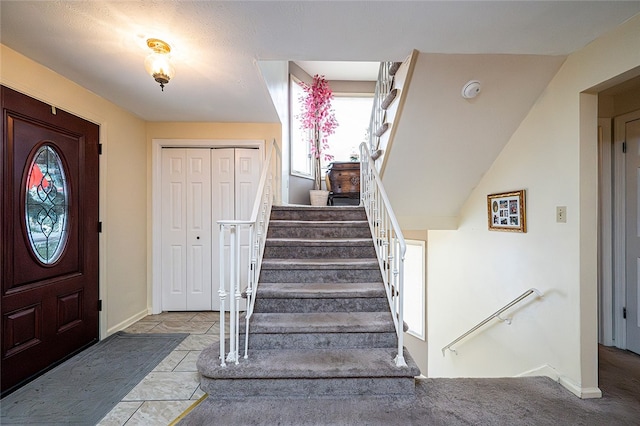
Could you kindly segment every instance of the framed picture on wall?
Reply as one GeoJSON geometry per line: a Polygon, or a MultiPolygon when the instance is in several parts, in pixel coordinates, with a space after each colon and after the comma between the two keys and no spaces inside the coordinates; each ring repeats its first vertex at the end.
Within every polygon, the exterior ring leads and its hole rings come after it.
{"type": "Polygon", "coordinates": [[[487,196],[488,218],[488,224],[489,230],[515,232],[526,232],[525,189],[517,191],[491,194],[487,196]]]}

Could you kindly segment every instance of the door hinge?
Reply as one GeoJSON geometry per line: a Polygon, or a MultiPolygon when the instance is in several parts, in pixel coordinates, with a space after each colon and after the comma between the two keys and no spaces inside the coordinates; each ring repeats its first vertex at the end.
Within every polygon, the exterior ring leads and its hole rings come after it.
{"type": "Polygon", "coordinates": [[[100,298],[97,302],[97,307],[98,311],[102,311],[102,301],[100,298]]]}
{"type": "Polygon", "coordinates": [[[98,154],[101,155],[103,154],[103,144],[99,143],[98,146],[98,154]]]}
{"type": "Polygon", "coordinates": [[[625,153],[627,152],[627,146],[626,142],[623,142],[622,145],[622,152],[625,153]]]}
{"type": "Polygon", "coordinates": [[[103,222],[99,221],[97,227],[97,229],[98,233],[102,233],[102,223],[103,222]]]}
{"type": "Polygon", "coordinates": [[[623,307],[623,319],[626,319],[627,317],[627,312],[626,307],[623,307]]]}

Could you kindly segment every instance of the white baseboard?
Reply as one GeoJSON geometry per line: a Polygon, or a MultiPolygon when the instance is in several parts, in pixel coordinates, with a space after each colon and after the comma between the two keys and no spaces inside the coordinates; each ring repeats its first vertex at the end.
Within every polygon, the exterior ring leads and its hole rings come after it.
{"type": "Polygon", "coordinates": [[[524,372],[520,374],[516,375],[516,377],[526,377],[543,376],[548,377],[555,381],[559,381],[560,376],[558,372],[554,368],[547,364],[541,366],[524,372]]]}
{"type": "Polygon", "coordinates": [[[582,399],[589,399],[600,398],[602,397],[602,393],[600,389],[596,387],[584,388],[576,384],[568,378],[564,377],[560,377],[559,383],[575,395],[582,399]]]}
{"type": "Polygon", "coordinates": [[[600,389],[596,387],[588,388],[583,388],[567,378],[559,374],[557,370],[549,365],[546,364],[536,368],[517,375],[517,377],[546,376],[557,382],[573,394],[582,399],[589,399],[600,398],[602,397],[602,393],[600,389]]]}
{"type": "Polygon", "coordinates": [[[147,308],[121,322],[107,329],[107,337],[117,332],[125,329],[136,322],[143,318],[149,314],[147,308]]]}

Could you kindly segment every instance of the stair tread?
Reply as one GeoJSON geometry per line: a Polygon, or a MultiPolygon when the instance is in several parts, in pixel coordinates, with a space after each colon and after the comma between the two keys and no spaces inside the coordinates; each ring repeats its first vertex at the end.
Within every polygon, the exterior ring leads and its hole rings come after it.
{"type": "Polygon", "coordinates": [[[404,367],[395,366],[394,358],[397,352],[397,348],[364,348],[360,349],[344,348],[304,350],[287,349],[283,350],[252,350],[248,359],[241,359],[239,364],[232,368],[220,367],[216,344],[204,350],[198,361],[198,369],[203,376],[221,379],[238,379],[242,378],[263,379],[288,379],[351,378],[366,377],[371,378],[394,377],[414,377],[420,374],[418,367],[405,349],[404,354],[408,366],[404,367]]]}
{"type": "Polygon", "coordinates": [[[271,237],[266,240],[266,246],[289,246],[294,245],[317,246],[373,246],[372,238],[349,238],[351,239],[339,238],[322,237],[314,238],[271,238],[271,237]]]}
{"type": "Polygon", "coordinates": [[[262,269],[307,269],[311,268],[318,269],[372,269],[379,268],[378,260],[375,258],[350,258],[344,259],[340,258],[323,258],[319,259],[315,258],[287,259],[275,259],[265,258],[262,262],[262,269]]]}
{"type": "Polygon", "coordinates": [[[324,227],[369,227],[367,220],[303,220],[275,219],[271,219],[268,226],[282,226],[284,227],[289,226],[324,227]]]}
{"type": "Polygon", "coordinates": [[[329,211],[346,211],[350,210],[357,211],[363,211],[365,207],[359,206],[321,206],[299,205],[289,204],[287,205],[276,205],[272,206],[272,211],[320,211],[324,212],[329,211]]]}
{"type": "Polygon", "coordinates": [[[372,332],[395,332],[395,327],[390,312],[323,312],[301,313],[258,313],[254,312],[250,321],[250,333],[339,333],[357,332],[361,333],[372,332]]]}
{"type": "Polygon", "coordinates": [[[260,283],[257,291],[258,297],[265,298],[325,298],[372,297],[385,297],[385,291],[381,282],[371,283],[355,283],[260,283]]]}

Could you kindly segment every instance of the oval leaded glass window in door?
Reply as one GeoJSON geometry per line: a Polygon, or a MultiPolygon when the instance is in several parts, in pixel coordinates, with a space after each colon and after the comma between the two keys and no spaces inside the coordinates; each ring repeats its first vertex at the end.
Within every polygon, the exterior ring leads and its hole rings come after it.
{"type": "Polygon", "coordinates": [[[38,260],[46,265],[53,264],[59,259],[64,249],[68,234],[69,193],[63,164],[60,157],[53,146],[43,145],[36,152],[28,168],[25,202],[25,212],[26,228],[32,250],[38,260]]]}

